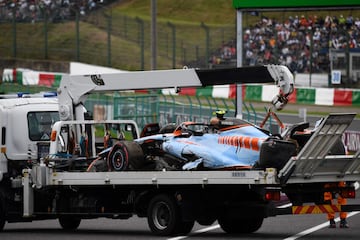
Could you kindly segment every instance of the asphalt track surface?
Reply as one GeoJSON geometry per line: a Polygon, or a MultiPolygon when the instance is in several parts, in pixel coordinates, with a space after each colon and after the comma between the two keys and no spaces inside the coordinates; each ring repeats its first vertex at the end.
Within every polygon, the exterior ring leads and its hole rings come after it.
{"type": "MultiPolygon", "coordinates": [[[[99,239],[103,240],[114,239],[145,239],[143,240],[162,239],[172,240],[219,239],[282,239],[286,240],[305,239],[359,239],[360,233],[360,216],[359,212],[350,212],[348,219],[351,228],[345,229],[338,228],[334,229],[328,229],[328,223],[324,214],[304,215],[286,215],[273,217],[265,219],[261,228],[256,232],[251,234],[233,235],[224,233],[216,222],[211,226],[207,226],[195,225],[193,230],[190,234],[185,236],[165,237],[154,236],[150,231],[147,225],[146,219],[134,217],[128,220],[94,219],[96,220],[83,220],[78,230],[74,231],[63,231],[56,220],[47,220],[28,223],[11,223],[6,225],[4,231],[0,233],[0,239],[5,240],[21,240],[25,239],[48,240],[64,240],[68,239],[85,240],[99,239]]],[[[356,202],[360,205],[360,198],[348,202],[356,202]]]]}

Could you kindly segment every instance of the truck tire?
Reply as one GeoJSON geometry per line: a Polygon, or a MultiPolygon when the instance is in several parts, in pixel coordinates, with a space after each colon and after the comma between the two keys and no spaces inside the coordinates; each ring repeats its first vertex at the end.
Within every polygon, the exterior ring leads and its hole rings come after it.
{"type": "Polygon", "coordinates": [[[181,212],[179,206],[176,204],[175,199],[171,198],[170,196],[165,194],[161,194],[154,197],[150,202],[148,209],[148,214],[147,218],[149,227],[154,234],[162,236],[167,236],[179,234],[185,234],[189,233],[192,229],[195,221],[183,221],[181,217],[181,212]]]}
{"type": "Polygon", "coordinates": [[[135,170],[139,170],[143,167],[144,163],[144,155],[142,150],[140,146],[136,142],[128,141],[120,141],[115,144],[112,148],[107,158],[107,163],[110,171],[116,171],[135,170]]]}
{"type": "Polygon", "coordinates": [[[258,217],[248,218],[232,218],[225,216],[218,218],[218,220],[219,224],[223,230],[227,233],[251,233],[257,231],[261,226],[263,222],[263,217],[257,216],[258,217]]]}
{"type": "Polygon", "coordinates": [[[76,218],[71,216],[60,216],[59,219],[58,219],[61,226],[64,230],[68,230],[72,231],[77,229],[79,226],[81,222],[81,220],[80,218],[76,218]]]}

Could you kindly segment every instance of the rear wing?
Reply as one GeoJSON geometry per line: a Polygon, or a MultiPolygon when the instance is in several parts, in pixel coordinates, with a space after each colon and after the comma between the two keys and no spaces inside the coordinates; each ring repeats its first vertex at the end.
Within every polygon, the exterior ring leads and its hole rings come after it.
{"type": "Polygon", "coordinates": [[[328,155],[329,152],[340,138],[353,120],[356,114],[354,113],[347,114],[331,114],[325,119],[323,121],[297,156],[291,158],[287,164],[280,171],[278,175],[279,178],[283,184],[300,183],[327,182],[350,181],[358,181],[360,178],[360,150],[353,155],[328,155]]]}

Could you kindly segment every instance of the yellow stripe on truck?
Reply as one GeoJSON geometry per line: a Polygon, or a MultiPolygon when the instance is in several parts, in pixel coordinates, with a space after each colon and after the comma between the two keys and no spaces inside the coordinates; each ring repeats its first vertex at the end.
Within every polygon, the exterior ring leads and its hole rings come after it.
{"type": "Polygon", "coordinates": [[[292,214],[313,214],[330,213],[341,212],[341,205],[310,205],[306,206],[293,206],[292,209],[292,214]]]}

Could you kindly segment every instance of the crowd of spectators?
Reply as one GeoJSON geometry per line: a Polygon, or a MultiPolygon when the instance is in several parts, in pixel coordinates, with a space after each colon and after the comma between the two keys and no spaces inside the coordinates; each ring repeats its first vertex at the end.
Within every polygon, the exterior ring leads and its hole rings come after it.
{"type": "Polygon", "coordinates": [[[15,18],[16,22],[33,22],[42,21],[45,17],[45,12],[49,21],[56,22],[69,19],[73,19],[77,11],[82,15],[86,15],[88,12],[93,10],[112,1],[113,0],[0,0],[0,21],[11,21],[15,18]]]}
{"type": "MultiPolygon", "coordinates": [[[[286,65],[294,72],[303,73],[310,72],[311,65],[311,72],[328,72],[329,68],[329,49],[347,49],[360,48],[360,19],[351,15],[344,17],[343,15],[335,16],[328,16],[324,17],[313,15],[307,17],[301,15],[299,16],[291,16],[284,21],[262,17],[254,26],[245,28],[243,35],[243,65],[281,64],[286,65]]],[[[223,45],[218,53],[213,56],[210,60],[212,64],[224,64],[229,63],[236,58],[236,51],[234,41],[232,41],[223,45]]]]}

